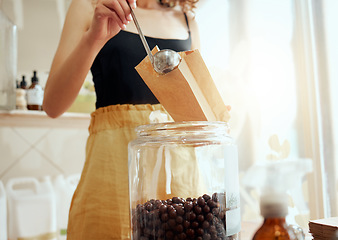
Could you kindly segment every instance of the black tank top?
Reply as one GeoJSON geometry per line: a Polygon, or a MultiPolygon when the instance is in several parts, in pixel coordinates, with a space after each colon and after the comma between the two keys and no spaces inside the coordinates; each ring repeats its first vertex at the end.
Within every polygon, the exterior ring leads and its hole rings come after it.
{"type": "MultiPolygon", "coordinates": [[[[120,31],[117,35],[108,41],[98,54],[95,59],[91,68],[96,94],[96,108],[98,108],[118,104],[157,104],[159,102],[144,82],[135,69],[135,68],[147,55],[140,38],[138,34],[125,31],[120,31]]],[[[161,49],[171,49],[177,51],[177,52],[189,50],[191,49],[191,36],[187,19],[186,17],[189,32],[189,36],[187,40],[171,39],[157,39],[159,38],[146,37],[146,38],[151,50],[157,45],[161,49]]]]}

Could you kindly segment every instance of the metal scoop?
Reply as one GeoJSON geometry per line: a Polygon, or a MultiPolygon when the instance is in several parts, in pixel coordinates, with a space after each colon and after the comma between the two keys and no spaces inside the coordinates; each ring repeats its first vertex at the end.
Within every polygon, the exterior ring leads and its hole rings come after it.
{"type": "Polygon", "coordinates": [[[155,71],[160,74],[164,74],[169,72],[176,68],[179,64],[181,60],[181,59],[180,55],[176,52],[172,50],[168,49],[164,49],[159,51],[153,55],[145,38],[142,32],[135,15],[132,8],[130,7],[132,17],[134,21],[136,27],[139,33],[141,40],[150,59],[152,65],[155,71]]]}

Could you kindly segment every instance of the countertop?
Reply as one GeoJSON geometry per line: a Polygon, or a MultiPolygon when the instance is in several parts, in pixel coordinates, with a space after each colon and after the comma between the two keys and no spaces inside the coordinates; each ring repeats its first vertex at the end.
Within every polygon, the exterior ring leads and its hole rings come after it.
{"type": "Polygon", "coordinates": [[[88,128],[90,121],[90,114],[86,113],[71,113],[67,112],[55,119],[48,117],[46,113],[42,111],[24,110],[12,110],[8,111],[4,110],[0,110],[0,127],[36,127],[59,128],[88,128]]]}

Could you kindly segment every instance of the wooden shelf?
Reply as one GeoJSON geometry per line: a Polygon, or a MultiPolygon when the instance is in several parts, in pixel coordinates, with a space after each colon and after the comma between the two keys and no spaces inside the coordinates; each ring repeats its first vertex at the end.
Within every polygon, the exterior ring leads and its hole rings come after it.
{"type": "Polygon", "coordinates": [[[0,111],[0,127],[33,127],[56,128],[88,128],[90,121],[90,114],[84,113],[65,113],[57,118],[53,119],[47,116],[45,112],[41,111],[16,110],[15,110],[9,111],[0,111]]]}

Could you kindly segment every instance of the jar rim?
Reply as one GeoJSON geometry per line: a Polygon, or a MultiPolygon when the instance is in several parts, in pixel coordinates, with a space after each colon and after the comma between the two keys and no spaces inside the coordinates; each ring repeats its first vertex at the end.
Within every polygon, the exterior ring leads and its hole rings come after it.
{"type": "Polygon", "coordinates": [[[226,132],[228,134],[230,129],[228,124],[227,122],[217,121],[184,121],[180,122],[173,122],[153,123],[145,125],[141,125],[135,128],[136,133],[140,136],[150,134],[153,132],[178,131],[191,132],[195,132],[199,131],[204,132],[214,132],[222,130],[226,132]]]}

